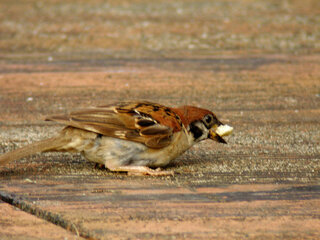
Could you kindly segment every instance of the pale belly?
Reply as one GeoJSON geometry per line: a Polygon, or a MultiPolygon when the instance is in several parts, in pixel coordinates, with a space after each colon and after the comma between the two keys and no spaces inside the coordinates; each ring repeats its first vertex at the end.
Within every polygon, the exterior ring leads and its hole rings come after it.
{"type": "Polygon", "coordinates": [[[160,167],[167,165],[173,160],[192,146],[184,133],[180,133],[173,136],[173,141],[175,143],[160,149],[152,149],[147,147],[143,144],[135,142],[104,136],[95,139],[81,151],[86,158],[90,161],[103,164],[107,167],[130,166],[137,166],[160,167]]]}

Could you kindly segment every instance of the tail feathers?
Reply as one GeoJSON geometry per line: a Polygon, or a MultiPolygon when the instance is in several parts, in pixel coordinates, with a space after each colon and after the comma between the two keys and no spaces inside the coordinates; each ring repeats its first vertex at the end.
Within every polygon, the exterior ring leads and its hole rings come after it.
{"type": "Polygon", "coordinates": [[[56,137],[55,137],[44,140],[27,145],[23,147],[4,154],[0,156],[0,166],[2,166],[14,160],[16,160],[36,153],[41,152],[47,151],[54,150],[57,148],[62,147],[65,143],[64,139],[58,136],[56,137]]]}

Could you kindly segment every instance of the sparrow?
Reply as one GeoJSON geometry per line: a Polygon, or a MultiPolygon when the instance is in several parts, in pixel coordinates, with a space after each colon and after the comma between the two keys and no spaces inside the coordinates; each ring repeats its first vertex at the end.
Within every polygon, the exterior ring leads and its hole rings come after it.
{"type": "Polygon", "coordinates": [[[61,152],[80,152],[89,161],[104,165],[108,170],[119,172],[126,172],[130,175],[146,175],[157,176],[174,175],[173,171],[167,171],[160,169],[167,165],[195,144],[203,140],[210,139],[222,143],[226,143],[223,137],[232,133],[233,128],[220,122],[215,114],[208,110],[192,106],[182,106],[177,108],[167,107],[163,105],[146,101],[139,101],[135,102],[123,102],[76,111],[66,115],[51,116],[45,119],[66,125],[57,136],[31,144],[4,154],[0,158],[0,166],[17,159],[40,152],[56,151],[61,152]]]}

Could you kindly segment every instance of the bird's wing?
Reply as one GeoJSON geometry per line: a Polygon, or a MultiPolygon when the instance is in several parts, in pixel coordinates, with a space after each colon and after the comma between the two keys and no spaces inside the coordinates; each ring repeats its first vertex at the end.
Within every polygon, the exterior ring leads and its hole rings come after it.
{"type": "Polygon", "coordinates": [[[171,144],[173,133],[177,131],[181,130],[182,124],[178,116],[168,108],[161,105],[148,102],[125,102],[121,103],[91,108],[71,113],[67,115],[55,116],[48,117],[46,120],[58,122],[77,128],[101,134],[106,136],[128,140],[142,143],[151,148],[161,148],[171,144]]]}

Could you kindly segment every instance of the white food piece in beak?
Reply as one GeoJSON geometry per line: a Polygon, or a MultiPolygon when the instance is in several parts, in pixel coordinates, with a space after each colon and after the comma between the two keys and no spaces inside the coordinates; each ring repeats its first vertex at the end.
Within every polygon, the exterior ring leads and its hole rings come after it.
{"type": "Polygon", "coordinates": [[[215,133],[219,135],[220,137],[227,136],[231,134],[233,130],[233,127],[232,127],[228,125],[221,125],[216,129],[215,133]]]}

